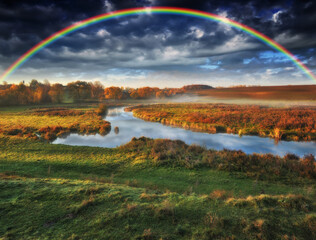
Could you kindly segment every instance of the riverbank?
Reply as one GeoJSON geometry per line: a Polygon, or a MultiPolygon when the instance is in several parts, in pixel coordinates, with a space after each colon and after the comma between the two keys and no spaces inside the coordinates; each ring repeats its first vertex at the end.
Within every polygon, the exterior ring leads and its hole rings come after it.
{"type": "Polygon", "coordinates": [[[298,141],[316,141],[316,107],[279,108],[251,105],[221,104],[191,104],[185,103],[183,104],[166,104],[142,105],[126,108],[126,111],[132,111],[134,116],[147,121],[158,122],[164,124],[202,132],[213,133],[232,133],[242,135],[252,135],[264,137],[270,137],[277,140],[298,141]]]}
{"type": "Polygon", "coordinates": [[[291,153],[301,157],[310,154],[316,155],[316,142],[301,142],[277,140],[255,136],[240,136],[236,134],[219,133],[213,134],[206,133],[175,127],[164,125],[158,122],[145,121],[141,119],[134,117],[132,112],[125,112],[123,107],[115,107],[109,109],[106,119],[111,125],[114,130],[110,131],[106,136],[94,135],[70,134],[69,136],[55,139],[52,144],[63,144],[77,146],[87,146],[113,148],[126,144],[134,137],[138,138],[143,136],[148,138],[159,139],[165,139],[180,140],[189,145],[194,144],[204,147],[208,149],[221,150],[227,149],[234,150],[240,150],[248,154],[257,153],[259,154],[268,153],[281,156],[291,153]]]}

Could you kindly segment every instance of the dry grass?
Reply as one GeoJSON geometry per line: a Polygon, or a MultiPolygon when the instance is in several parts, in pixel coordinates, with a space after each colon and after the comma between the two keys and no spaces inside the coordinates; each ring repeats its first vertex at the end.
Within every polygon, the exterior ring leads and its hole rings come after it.
{"type": "Polygon", "coordinates": [[[209,197],[212,199],[219,199],[224,200],[228,198],[232,197],[232,193],[228,192],[224,190],[214,190],[213,192],[209,194],[209,197]]]}

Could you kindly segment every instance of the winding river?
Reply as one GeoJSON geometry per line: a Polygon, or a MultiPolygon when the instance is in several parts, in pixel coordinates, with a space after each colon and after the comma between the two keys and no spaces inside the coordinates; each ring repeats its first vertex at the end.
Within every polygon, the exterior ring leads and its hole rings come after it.
{"type": "Polygon", "coordinates": [[[282,156],[288,153],[293,153],[299,156],[303,156],[306,154],[311,154],[316,155],[316,142],[299,142],[279,141],[277,144],[273,139],[254,136],[245,136],[239,137],[239,135],[233,134],[224,134],[220,133],[216,134],[211,134],[198,132],[167,126],[154,122],[149,122],[133,117],[132,112],[124,112],[124,107],[117,107],[109,110],[106,120],[111,122],[112,131],[108,135],[102,136],[98,134],[94,135],[87,135],[71,134],[65,138],[59,138],[54,141],[53,144],[60,144],[86,146],[92,146],[112,148],[128,143],[133,137],[139,137],[144,136],[150,138],[165,138],[181,140],[188,144],[196,144],[218,150],[226,149],[237,150],[241,150],[247,153],[270,153],[282,156]],[[118,127],[118,131],[115,131],[115,127],[118,127]]]}

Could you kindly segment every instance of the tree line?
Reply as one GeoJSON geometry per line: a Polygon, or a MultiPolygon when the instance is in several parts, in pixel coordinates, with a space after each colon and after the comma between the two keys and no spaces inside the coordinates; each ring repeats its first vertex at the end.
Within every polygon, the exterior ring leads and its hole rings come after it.
{"type": "Polygon", "coordinates": [[[5,83],[0,86],[0,105],[4,106],[15,105],[24,105],[35,104],[52,103],[75,102],[81,102],[88,99],[99,99],[102,97],[104,89],[101,83],[97,82],[93,83],[89,83],[82,81],[78,81],[69,83],[65,86],[59,83],[51,84],[47,81],[42,83],[34,79],[28,84],[22,82],[18,84],[9,84],[5,83]]]}
{"type": "MultiPolygon", "coordinates": [[[[89,100],[95,100],[97,101],[107,99],[121,100],[126,99],[143,99],[156,98],[160,99],[182,94],[190,90],[192,87],[185,86],[181,88],[166,88],[162,89],[155,87],[129,88],[119,87],[114,87],[114,86],[106,88],[99,82],[91,82],[79,81],[68,83],[66,86],[59,83],[51,84],[48,81],[40,82],[34,79],[28,84],[22,82],[18,84],[9,84],[5,82],[0,86],[0,106],[24,105],[35,104],[53,103],[76,102],[83,102],[89,100]]],[[[204,85],[188,85],[191,86],[195,86],[200,87],[204,85]]]]}

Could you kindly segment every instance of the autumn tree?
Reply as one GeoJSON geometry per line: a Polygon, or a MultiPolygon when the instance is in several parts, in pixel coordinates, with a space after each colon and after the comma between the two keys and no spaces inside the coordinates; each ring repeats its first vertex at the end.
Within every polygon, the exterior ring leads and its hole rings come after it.
{"type": "Polygon", "coordinates": [[[144,88],[139,88],[137,91],[138,94],[140,98],[145,99],[150,98],[155,96],[155,89],[148,87],[142,87],[144,88]]]}
{"type": "Polygon", "coordinates": [[[91,87],[87,82],[81,81],[75,81],[77,82],[72,82],[67,84],[67,91],[70,98],[75,102],[80,102],[86,99],[90,99],[91,97],[91,87]]]}
{"type": "Polygon", "coordinates": [[[122,89],[118,87],[112,87],[114,86],[107,88],[105,88],[104,93],[104,97],[107,99],[113,99],[117,100],[122,99],[123,95],[123,91],[122,89]]]}
{"type": "Polygon", "coordinates": [[[139,99],[140,98],[138,93],[137,90],[133,89],[130,91],[130,97],[133,99],[139,99]]]}
{"type": "Polygon", "coordinates": [[[64,95],[64,88],[62,84],[55,83],[57,84],[53,84],[50,89],[48,93],[50,97],[52,102],[55,103],[61,103],[63,101],[64,95]]]}
{"type": "Polygon", "coordinates": [[[95,83],[89,83],[91,90],[91,97],[94,99],[102,99],[104,95],[104,86],[98,81],[93,82],[95,83]]]}
{"type": "Polygon", "coordinates": [[[38,87],[42,85],[42,84],[37,81],[36,79],[32,79],[29,85],[31,90],[33,91],[37,89],[38,87]]]}
{"type": "Polygon", "coordinates": [[[166,97],[166,93],[163,91],[157,91],[156,94],[156,98],[161,99],[166,97]]]}

